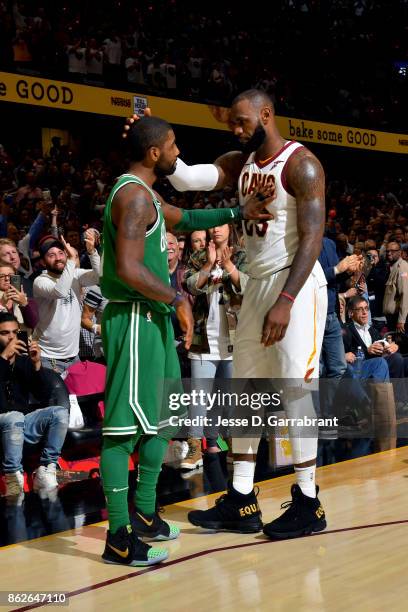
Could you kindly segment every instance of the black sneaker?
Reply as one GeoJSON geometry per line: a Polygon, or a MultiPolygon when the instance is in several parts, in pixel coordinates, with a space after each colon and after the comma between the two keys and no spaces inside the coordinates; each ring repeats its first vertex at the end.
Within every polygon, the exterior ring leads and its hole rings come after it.
{"type": "MultiPolygon", "coordinates": [[[[280,506],[287,509],[282,515],[273,521],[264,525],[263,532],[272,539],[283,539],[294,538],[310,534],[324,530],[327,525],[325,518],[325,513],[318,498],[311,498],[304,495],[298,485],[294,484],[291,488],[292,501],[285,502],[280,506]]],[[[316,496],[319,491],[319,487],[316,487],[316,496]]]]}
{"type": "Polygon", "coordinates": [[[217,499],[214,507],[205,511],[199,510],[195,510],[188,513],[188,519],[193,525],[208,529],[220,531],[227,531],[239,533],[255,533],[261,531],[263,525],[261,519],[261,512],[257,500],[257,494],[254,490],[250,493],[246,495],[240,493],[234,490],[231,485],[226,494],[217,499]]]}
{"type": "Polygon", "coordinates": [[[102,557],[105,563],[118,564],[132,566],[147,566],[160,563],[168,558],[168,551],[164,549],[153,548],[143,542],[133,533],[130,525],[119,528],[114,535],[108,529],[105,549],[102,557]]]}
{"type": "Polygon", "coordinates": [[[157,512],[154,514],[148,515],[137,510],[130,516],[132,529],[137,536],[156,541],[164,541],[178,538],[180,534],[180,530],[177,526],[169,524],[162,519],[157,512]]]}

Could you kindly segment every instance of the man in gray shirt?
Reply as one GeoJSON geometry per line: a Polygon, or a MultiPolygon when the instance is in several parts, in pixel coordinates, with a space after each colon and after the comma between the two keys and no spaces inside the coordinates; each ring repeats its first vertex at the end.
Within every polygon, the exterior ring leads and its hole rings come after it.
{"type": "Polygon", "coordinates": [[[61,374],[71,365],[78,360],[81,319],[81,294],[82,288],[97,284],[99,280],[100,258],[95,246],[95,237],[92,231],[87,230],[85,237],[86,248],[92,265],[92,270],[76,268],[76,251],[62,238],[58,241],[52,236],[46,236],[40,241],[39,250],[46,269],[40,276],[35,279],[33,292],[38,304],[40,319],[34,331],[34,338],[38,340],[42,356],[42,362],[45,367],[49,367],[61,374]]]}

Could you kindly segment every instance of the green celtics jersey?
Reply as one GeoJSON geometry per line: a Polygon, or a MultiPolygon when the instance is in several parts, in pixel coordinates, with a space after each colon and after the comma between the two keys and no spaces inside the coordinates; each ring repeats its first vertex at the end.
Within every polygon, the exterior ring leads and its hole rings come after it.
{"type": "Polygon", "coordinates": [[[104,213],[103,250],[101,265],[101,276],[100,283],[103,296],[112,301],[144,302],[153,310],[166,314],[172,310],[169,305],[146,297],[122,281],[118,276],[116,270],[116,239],[117,231],[112,220],[112,202],[117,192],[124,186],[130,183],[135,183],[144,187],[150,193],[157,212],[157,218],[154,223],[146,232],[143,264],[166,285],[170,285],[167,255],[167,243],[165,223],[160,203],[152,190],[138,177],[132,174],[125,174],[120,176],[113,188],[107,201],[104,213]]]}

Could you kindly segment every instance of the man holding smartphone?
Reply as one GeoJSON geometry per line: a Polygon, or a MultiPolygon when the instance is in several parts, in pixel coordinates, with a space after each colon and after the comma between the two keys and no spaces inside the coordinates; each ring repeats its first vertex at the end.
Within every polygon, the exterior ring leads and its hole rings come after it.
{"type": "Polygon", "coordinates": [[[0,316],[0,427],[3,449],[2,468],[5,474],[6,488],[6,496],[18,496],[23,492],[24,480],[22,469],[23,442],[32,444],[43,443],[39,466],[35,473],[33,487],[42,496],[47,495],[49,491],[55,490],[58,485],[56,477],[56,466],[66,434],[68,426],[68,409],[61,406],[51,406],[34,410],[29,402],[30,393],[41,405],[47,405],[52,390],[45,370],[42,366],[40,349],[36,341],[28,342],[28,338],[20,332],[17,319],[11,313],[3,312],[0,316]]]}
{"type": "Polygon", "coordinates": [[[34,329],[38,321],[38,308],[34,298],[28,298],[22,289],[21,282],[21,276],[16,275],[12,266],[0,260],[0,311],[12,313],[16,317],[20,327],[31,330],[34,329]]]}

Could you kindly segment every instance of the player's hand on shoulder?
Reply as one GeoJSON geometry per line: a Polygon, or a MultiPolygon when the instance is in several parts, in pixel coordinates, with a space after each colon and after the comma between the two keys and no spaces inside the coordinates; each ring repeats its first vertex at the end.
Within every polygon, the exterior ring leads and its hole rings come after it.
{"type": "MultiPolygon", "coordinates": [[[[122,136],[123,138],[127,138],[128,132],[132,124],[141,119],[140,115],[135,114],[125,120],[127,121],[126,122],[123,128],[122,136]]],[[[151,109],[147,106],[144,110],[144,115],[142,116],[152,116],[151,109]]]]}
{"type": "Polygon", "coordinates": [[[242,211],[244,219],[252,219],[262,221],[274,219],[274,215],[266,210],[266,206],[268,205],[276,199],[276,189],[274,184],[270,185],[266,185],[261,187],[248,199],[243,207],[242,211]]]}

